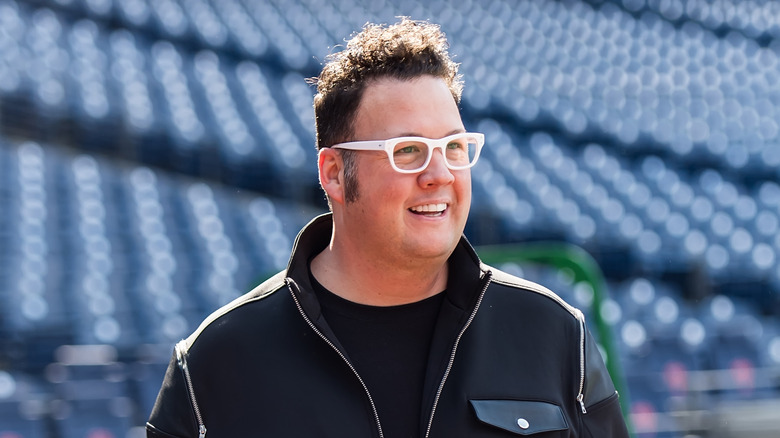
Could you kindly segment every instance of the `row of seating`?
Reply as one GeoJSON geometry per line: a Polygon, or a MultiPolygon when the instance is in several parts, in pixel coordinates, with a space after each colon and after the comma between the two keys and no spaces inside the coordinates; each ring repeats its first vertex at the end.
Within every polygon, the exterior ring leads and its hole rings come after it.
{"type": "Polygon", "coordinates": [[[712,31],[725,33],[732,32],[740,32],[751,38],[774,42],[780,35],[780,23],[778,19],[780,10],[775,2],[770,1],[700,0],[685,1],[681,0],[609,0],[621,6],[629,12],[636,13],[651,11],[660,15],[665,19],[673,23],[695,22],[712,31]]]}
{"type": "Polygon", "coordinates": [[[155,400],[167,362],[162,362],[154,346],[139,348],[134,361],[120,362],[115,348],[104,345],[86,346],[82,345],[70,346],[66,345],[57,349],[55,360],[46,367],[43,378],[34,378],[24,373],[0,371],[0,436],[10,438],[43,437],[49,436],[81,438],[126,438],[145,437],[143,426],[155,400]]]}
{"type": "MultiPolygon", "coordinates": [[[[202,0],[160,2],[167,7],[149,5],[140,0],[131,3],[151,21],[159,9],[180,18],[166,20],[194,31],[185,40],[209,41],[205,28],[217,33],[237,32],[226,17],[245,16],[258,31],[280,41],[278,52],[310,60],[321,59],[345,36],[336,32],[358,28],[368,19],[387,19],[404,11],[426,16],[444,10],[443,25],[462,64],[466,82],[465,106],[486,113],[499,106],[530,126],[555,128],[574,138],[601,137],[630,154],[653,152],[678,159],[693,167],[708,165],[730,169],[748,169],[771,177],[780,160],[775,109],[780,97],[772,86],[776,81],[777,53],[741,33],[732,33],[723,38],[690,19],[677,27],[662,16],[649,11],[636,17],[610,2],[595,6],[582,2],[522,2],[514,12],[505,2],[441,2],[413,6],[379,1],[375,9],[334,1],[298,2],[288,9],[268,2],[226,2],[221,7],[202,0]]],[[[308,128],[298,126],[286,87],[278,85],[280,70],[305,76],[317,73],[314,63],[284,63],[273,57],[247,56],[263,72],[259,87],[246,88],[239,55],[220,44],[185,45],[173,30],[154,32],[136,20],[117,20],[135,32],[112,26],[126,7],[103,2],[99,13],[91,2],[69,1],[70,9],[94,18],[75,20],[50,8],[31,9],[27,3],[4,0],[9,31],[2,40],[10,55],[3,89],[55,108],[69,108],[92,118],[109,117],[111,127],[126,124],[149,131],[155,122],[171,143],[162,148],[210,151],[226,162],[253,159],[288,166],[289,171],[300,171],[301,156],[314,154],[308,128]],[[278,105],[280,117],[270,126],[265,117],[244,107],[257,105],[258,98],[278,105]],[[20,62],[26,53],[34,53],[41,62],[20,62]],[[75,67],[77,75],[63,75],[68,66],[75,67]],[[269,133],[263,130],[278,124],[282,129],[269,133]],[[263,82],[274,93],[262,92],[263,82]]],[[[54,7],[59,1],[40,2],[54,7]]]]}
{"type": "Polygon", "coordinates": [[[175,341],[188,333],[194,324],[214,309],[240,295],[264,275],[284,267],[296,232],[317,210],[244,193],[195,180],[188,181],[144,167],[125,167],[86,154],[70,155],[58,149],[28,142],[17,145],[0,141],[0,201],[5,207],[0,215],[2,241],[0,275],[4,332],[23,337],[25,333],[50,333],[59,340],[85,344],[107,344],[130,347],[139,343],[162,343],[175,341]]]}
{"type": "MultiPolygon", "coordinates": [[[[192,51],[182,43],[163,39],[154,41],[143,34],[108,27],[105,22],[84,18],[77,19],[49,8],[32,9],[28,4],[6,0],[2,3],[4,32],[0,37],[4,55],[0,67],[0,95],[3,99],[1,123],[5,131],[44,141],[55,139],[75,146],[199,176],[203,176],[252,189],[288,196],[305,197],[317,183],[311,166],[304,166],[315,156],[312,126],[301,129],[301,85],[279,75],[278,68],[207,49],[192,51]]],[[[314,117],[302,115],[307,123],[314,117]]],[[[311,113],[310,90],[308,109],[311,113]]]]}
{"type": "Polygon", "coordinates": [[[597,8],[584,2],[523,2],[515,9],[498,1],[493,9],[453,11],[461,19],[452,21],[453,50],[463,54],[463,66],[469,85],[466,89],[466,102],[474,104],[483,112],[500,103],[512,116],[532,127],[551,126],[572,139],[603,138],[626,154],[659,153],[692,167],[713,166],[775,176],[780,157],[777,152],[778,130],[775,113],[780,96],[773,86],[777,79],[777,52],[737,32],[722,38],[692,21],[687,21],[678,27],[654,13],[645,13],[636,18],[608,1],[597,8]],[[479,23],[465,18],[476,13],[481,12],[479,23]]]}
{"type": "MultiPolygon", "coordinates": [[[[473,170],[477,204],[493,211],[502,221],[504,234],[518,240],[534,239],[535,234],[558,236],[598,253],[607,248],[625,252],[625,257],[604,268],[611,273],[642,271],[661,276],[669,272],[694,272],[700,269],[713,283],[712,288],[727,294],[746,294],[772,312],[777,309],[780,292],[780,273],[778,269],[780,242],[776,237],[780,222],[779,185],[770,179],[755,188],[732,182],[729,175],[710,168],[693,173],[652,155],[632,160],[593,142],[581,148],[562,138],[543,133],[524,135],[487,118],[477,125],[491,140],[490,147],[485,147],[483,161],[473,170]],[[743,291],[728,284],[738,282],[760,284],[764,291],[743,291]]],[[[706,295],[708,291],[703,290],[690,295],[706,295]]]]}

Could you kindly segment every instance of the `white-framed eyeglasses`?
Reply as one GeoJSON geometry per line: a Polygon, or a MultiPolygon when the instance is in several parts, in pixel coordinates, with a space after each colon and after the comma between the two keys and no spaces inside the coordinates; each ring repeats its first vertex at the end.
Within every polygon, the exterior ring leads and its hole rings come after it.
{"type": "Polygon", "coordinates": [[[452,170],[460,170],[472,167],[478,160],[481,149],[484,144],[484,134],[480,133],[465,132],[452,135],[439,139],[431,139],[423,137],[400,137],[383,140],[346,142],[333,145],[330,147],[340,149],[376,151],[385,151],[394,170],[401,173],[408,174],[417,173],[425,169],[430,163],[434,149],[441,148],[447,167],[452,170]]]}

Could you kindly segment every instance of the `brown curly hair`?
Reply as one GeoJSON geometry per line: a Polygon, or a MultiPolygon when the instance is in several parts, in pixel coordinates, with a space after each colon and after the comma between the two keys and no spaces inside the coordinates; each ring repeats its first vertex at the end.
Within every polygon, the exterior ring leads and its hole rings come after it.
{"type": "Polygon", "coordinates": [[[401,16],[401,21],[390,26],[368,23],[348,41],[345,49],[330,55],[318,78],[311,80],[317,87],[317,93],[314,98],[317,144],[318,149],[351,140],[354,119],[364,90],[372,80],[383,77],[389,77],[402,80],[412,79],[424,75],[430,75],[442,78],[448,86],[457,105],[459,105],[463,86],[462,78],[458,73],[458,64],[452,61],[448,53],[448,43],[439,26],[425,21],[417,21],[401,16]]]}

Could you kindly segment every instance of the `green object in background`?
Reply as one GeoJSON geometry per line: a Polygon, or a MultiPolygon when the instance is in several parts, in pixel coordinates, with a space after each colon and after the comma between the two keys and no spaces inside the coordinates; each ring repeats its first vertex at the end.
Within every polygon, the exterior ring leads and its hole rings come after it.
{"type": "Polygon", "coordinates": [[[604,321],[599,310],[607,295],[604,278],[600,268],[593,257],[580,247],[562,242],[542,242],[540,243],[486,246],[476,247],[477,251],[483,262],[495,266],[505,263],[520,263],[527,262],[551,266],[561,270],[565,270],[572,274],[574,282],[584,282],[590,285],[593,291],[593,300],[590,314],[585,316],[592,321],[598,332],[598,340],[606,354],[606,366],[620,395],[620,402],[629,431],[631,431],[629,393],[618,357],[611,326],[604,321]]]}

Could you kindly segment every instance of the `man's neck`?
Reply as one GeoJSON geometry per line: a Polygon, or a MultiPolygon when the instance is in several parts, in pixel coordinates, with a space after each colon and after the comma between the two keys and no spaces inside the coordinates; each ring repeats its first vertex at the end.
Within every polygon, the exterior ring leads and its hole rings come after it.
{"type": "Polygon", "coordinates": [[[311,273],[324,287],[340,297],[356,303],[377,306],[388,306],[412,303],[428,298],[446,289],[448,272],[447,261],[430,261],[418,264],[413,267],[406,267],[367,257],[345,257],[345,252],[337,249],[332,244],[311,261],[311,273]]]}

